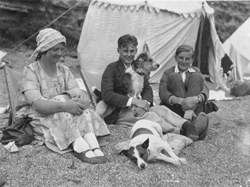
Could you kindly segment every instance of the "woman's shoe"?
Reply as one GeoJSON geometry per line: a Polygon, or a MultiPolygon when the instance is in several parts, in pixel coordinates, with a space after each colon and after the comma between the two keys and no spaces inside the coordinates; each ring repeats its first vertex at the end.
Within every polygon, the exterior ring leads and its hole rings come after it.
{"type": "Polygon", "coordinates": [[[106,162],[104,160],[97,157],[91,157],[93,158],[86,157],[86,153],[89,151],[93,151],[91,149],[87,149],[89,150],[84,151],[80,153],[79,153],[75,151],[73,151],[74,156],[76,157],[83,162],[85,162],[91,164],[102,164],[106,162]]]}
{"type": "MultiPolygon", "coordinates": [[[[102,160],[103,162],[107,162],[108,160],[106,156],[98,156],[95,158],[98,158],[102,160]]],[[[100,150],[102,150],[98,147],[92,149],[93,152],[98,149],[100,150]]]]}

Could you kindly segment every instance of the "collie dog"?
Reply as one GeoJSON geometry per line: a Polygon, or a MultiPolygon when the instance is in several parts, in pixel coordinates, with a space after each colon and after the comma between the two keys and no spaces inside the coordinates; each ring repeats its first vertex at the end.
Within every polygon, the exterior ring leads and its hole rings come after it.
{"type": "MultiPolygon", "coordinates": [[[[139,99],[141,99],[141,93],[143,89],[144,82],[144,78],[145,76],[148,80],[149,79],[151,70],[152,71],[154,71],[158,69],[160,65],[158,64],[151,58],[147,44],[144,44],[143,48],[143,52],[139,54],[137,58],[132,62],[130,67],[126,69],[123,79],[124,85],[126,89],[127,90],[128,90],[127,94],[129,97],[133,97],[139,99]]],[[[107,111],[107,107],[106,103],[102,100],[101,96],[101,92],[96,87],[92,87],[92,91],[94,95],[96,102],[96,112],[99,116],[104,117],[109,114],[111,113],[107,111]]]]}

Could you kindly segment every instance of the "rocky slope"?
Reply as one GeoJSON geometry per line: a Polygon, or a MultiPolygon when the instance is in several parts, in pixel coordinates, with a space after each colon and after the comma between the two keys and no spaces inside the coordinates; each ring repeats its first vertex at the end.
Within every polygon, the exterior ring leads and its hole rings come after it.
{"type": "MultiPolygon", "coordinates": [[[[73,50],[77,45],[85,15],[86,13],[89,0],[83,0],[80,4],[79,0],[0,0],[0,44],[1,42],[0,48],[12,48],[24,41],[31,36],[36,34],[37,31],[42,28],[62,14],[79,1],[79,4],[71,11],[64,15],[50,26],[54,27],[61,31],[67,38],[69,45],[70,43],[73,50]]],[[[215,9],[215,14],[216,28],[219,36],[222,42],[226,40],[250,15],[250,1],[208,1],[208,4],[215,9]]],[[[33,41],[35,37],[31,37],[34,38],[25,43],[26,46],[34,45],[35,42],[33,41]]]]}
{"type": "Polygon", "coordinates": [[[250,14],[250,1],[208,1],[208,3],[211,7],[215,9],[215,21],[217,32],[222,42],[223,42],[240,26],[243,22],[249,18],[250,14]]]}
{"type": "MultiPolygon", "coordinates": [[[[38,30],[44,27],[49,23],[51,23],[50,26],[60,30],[63,34],[67,36],[67,40],[74,46],[77,42],[80,35],[82,24],[84,20],[85,15],[87,11],[88,0],[80,0],[82,1],[74,0],[0,0],[0,42],[2,48],[12,48],[16,45],[35,34],[38,30]],[[58,19],[56,18],[63,13],[63,16],[58,19]],[[72,10],[66,13],[65,13],[70,7],[72,10]],[[77,2],[77,6],[73,6],[76,4],[77,2]]],[[[28,46],[35,43],[34,41],[29,41],[24,43],[28,46]]]]}

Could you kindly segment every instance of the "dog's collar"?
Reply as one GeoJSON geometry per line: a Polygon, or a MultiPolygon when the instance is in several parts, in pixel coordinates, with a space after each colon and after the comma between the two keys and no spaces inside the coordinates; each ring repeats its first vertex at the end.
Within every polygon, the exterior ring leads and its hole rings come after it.
{"type": "Polygon", "coordinates": [[[139,128],[136,130],[135,131],[132,136],[132,138],[133,138],[139,135],[144,134],[153,134],[152,131],[146,128],[139,128]]]}
{"type": "Polygon", "coordinates": [[[135,68],[133,64],[131,64],[132,69],[139,75],[142,76],[144,76],[144,73],[140,72],[135,68]]]}

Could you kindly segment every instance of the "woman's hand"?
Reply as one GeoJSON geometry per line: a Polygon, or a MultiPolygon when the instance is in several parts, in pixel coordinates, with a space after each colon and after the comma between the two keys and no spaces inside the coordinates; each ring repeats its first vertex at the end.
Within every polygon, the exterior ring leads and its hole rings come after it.
{"type": "Polygon", "coordinates": [[[73,115],[81,115],[83,112],[85,108],[83,104],[77,101],[74,100],[76,99],[72,99],[66,102],[65,103],[65,112],[67,112],[73,115]]]}
{"type": "Polygon", "coordinates": [[[90,99],[87,97],[76,97],[72,99],[76,102],[77,102],[81,103],[84,107],[84,109],[86,109],[90,107],[91,103],[90,99]]]}

